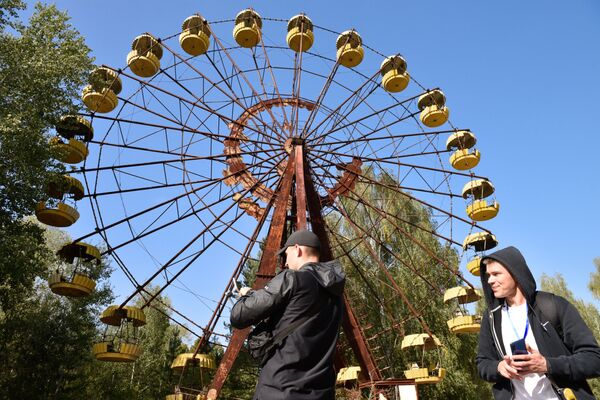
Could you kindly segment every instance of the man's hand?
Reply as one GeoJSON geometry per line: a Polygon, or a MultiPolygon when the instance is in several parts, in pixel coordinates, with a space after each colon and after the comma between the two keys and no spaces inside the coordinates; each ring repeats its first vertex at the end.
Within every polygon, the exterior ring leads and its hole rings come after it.
{"type": "Polygon", "coordinates": [[[240,295],[243,296],[247,295],[247,293],[251,290],[253,290],[249,287],[242,287],[239,291],[240,295]]]}
{"type": "Polygon", "coordinates": [[[498,365],[497,369],[499,373],[507,379],[511,379],[522,380],[522,377],[520,376],[518,371],[513,364],[513,359],[509,356],[504,356],[504,358],[498,365]]]}
{"type": "Polygon", "coordinates": [[[527,350],[530,354],[522,355],[516,355],[512,357],[513,361],[513,365],[517,370],[519,375],[523,376],[532,373],[538,373],[542,374],[547,372],[548,368],[546,359],[536,350],[532,349],[528,344],[527,346],[527,350]]]}

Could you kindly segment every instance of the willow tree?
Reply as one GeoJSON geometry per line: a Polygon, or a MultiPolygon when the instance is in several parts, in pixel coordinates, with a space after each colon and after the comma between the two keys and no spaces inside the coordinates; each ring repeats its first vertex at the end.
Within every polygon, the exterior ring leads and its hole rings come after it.
{"type": "MultiPolygon", "coordinates": [[[[457,279],[458,253],[434,233],[436,225],[430,209],[390,188],[399,186],[394,178],[384,172],[378,176],[369,171],[370,180],[378,180],[381,186],[359,182],[338,204],[337,209],[326,218],[335,256],[342,262],[347,277],[346,294],[362,326],[373,354],[385,376],[404,377],[403,372],[411,360],[409,355],[400,349],[404,335],[425,332],[422,320],[442,343],[442,366],[447,369],[447,375],[438,385],[419,385],[420,396],[429,399],[473,399],[492,398],[487,384],[478,378],[474,363],[477,345],[477,334],[457,336],[449,332],[447,324],[454,311],[443,303],[444,290],[462,283],[457,279]],[[386,274],[391,275],[401,290],[391,284],[386,274]],[[344,213],[351,218],[340,218],[344,213]]],[[[346,354],[347,359],[352,360],[352,354],[346,354]]]]}

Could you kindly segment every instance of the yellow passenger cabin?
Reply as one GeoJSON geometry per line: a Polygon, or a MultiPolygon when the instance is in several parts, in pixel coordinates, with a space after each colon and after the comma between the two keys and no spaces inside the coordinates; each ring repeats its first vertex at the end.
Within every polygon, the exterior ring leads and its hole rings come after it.
{"type": "Polygon", "coordinates": [[[191,366],[197,367],[208,370],[214,370],[216,367],[215,359],[212,355],[206,354],[182,353],[177,356],[173,361],[171,365],[171,369],[178,371],[189,368],[191,366]]]}
{"type": "Polygon", "coordinates": [[[262,20],[259,14],[254,10],[249,8],[238,13],[235,19],[235,26],[233,32],[233,36],[236,42],[241,46],[247,48],[251,48],[260,43],[261,38],[262,20]]]}
{"type": "Polygon", "coordinates": [[[90,73],[89,84],[83,90],[82,95],[82,99],[87,108],[92,112],[107,113],[115,109],[118,104],[117,96],[122,89],[122,84],[117,72],[105,66],[101,66],[90,73]]]}
{"type": "Polygon", "coordinates": [[[429,335],[425,333],[415,334],[406,335],[403,339],[401,345],[401,350],[412,350],[412,354],[418,356],[411,360],[409,355],[409,363],[408,368],[404,370],[404,374],[407,379],[414,379],[416,384],[432,384],[439,383],[446,376],[446,369],[441,367],[441,343],[435,335],[429,335]]]}
{"type": "Polygon", "coordinates": [[[394,93],[400,92],[408,86],[410,79],[409,75],[407,72],[407,64],[403,57],[396,55],[385,58],[381,65],[382,85],[386,91],[394,93]]]}
{"type": "Polygon", "coordinates": [[[50,182],[46,192],[49,197],[48,200],[39,202],[36,208],[35,214],[38,220],[44,224],[56,227],[68,227],[75,223],[79,217],[78,211],[71,205],[65,202],[69,200],[74,206],[74,202],[81,199],[84,195],[83,185],[75,178],[65,175],[50,182]]]}
{"type": "Polygon", "coordinates": [[[145,325],[146,321],[145,314],[140,308],[129,306],[118,306],[114,305],[107,308],[102,314],[100,320],[107,325],[100,341],[94,344],[93,351],[95,358],[101,361],[122,362],[133,362],[141,355],[142,351],[139,342],[138,327],[145,325]]]}
{"type": "Polygon", "coordinates": [[[160,68],[160,60],[163,54],[162,46],[160,44],[154,37],[147,33],[137,36],[132,43],[132,48],[127,57],[127,63],[132,72],[137,76],[145,78],[154,76],[160,68]]]}
{"type": "Polygon", "coordinates": [[[428,127],[437,127],[444,124],[448,120],[449,114],[449,110],[445,105],[446,99],[444,94],[440,89],[436,89],[427,92],[419,97],[418,103],[418,107],[421,111],[420,118],[423,124],[428,127]]]}
{"type": "Polygon", "coordinates": [[[364,57],[364,50],[362,44],[362,40],[359,34],[353,30],[348,30],[339,35],[336,41],[336,50],[337,48],[336,56],[339,63],[344,66],[350,68],[357,66],[361,63],[364,57]]]}
{"type": "Polygon", "coordinates": [[[451,165],[458,170],[466,170],[474,168],[479,164],[481,156],[479,151],[473,148],[476,143],[476,137],[471,131],[458,131],[449,136],[446,143],[447,150],[454,150],[449,159],[451,165]]]}
{"type": "Polygon", "coordinates": [[[54,157],[59,161],[70,164],[77,164],[85,160],[89,153],[85,142],[90,141],[93,137],[93,129],[90,121],[83,117],[76,115],[65,115],[60,119],[55,128],[58,136],[50,138],[49,145],[54,157]]]}
{"type": "Polygon", "coordinates": [[[90,276],[90,272],[88,264],[93,263],[100,264],[101,260],[100,252],[96,247],[86,243],[80,242],[75,242],[63,246],[57,253],[58,257],[70,265],[68,269],[57,269],[50,277],[48,281],[51,291],[56,294],[69,297],[81,297],[89,295],[95,289],[96,283],[90,276]]]}
{"type": "Polygon", "coordinates": [[[463,187],[462,197],[466,199],[471,199],[471,202],[467,206],[467,214],[472,220],[479,221],[484,221],[496,217],[499,211],[499,203],[493,199],[488,201],[485,198],[493,195],[495,190],[493,185],[488,179],[477,179],[469,182],[463,187]]]}
{"type": "Polygon", "coordinates": [[[182,49],[189,55],[196,56],[206,53],[210,46],[210,41],[211,33],[207,21],[199,15],[192,15],[184,20],[182,27],[182,31],[179,37],[179,42],[182,49]]]}
{"type": "Polygon", "coordinates": [[[354,386],[358,381],[361,370],[360,366],[353,366],[341,368],[338,372],[336,380],[336,384],[339,386],[345,386],[343,387],[354,386]]]}
{"type": "Polygon", "coordinates": [[[449,328],[452,333],[475,333],[480,331],[481,316],[477,315],[470,315],[464,305],[464,304],[476,302],[481,298],[481,294],[474,288],[467,286],[458,286],[446,290],[444,297],[444,303],[454,303],[455,307],[454,317],[446,322],[449,328]]]}
{"type": "Polygon", "coordinates": [[[312,46],[314,42],[313,23],[305,14],[301,14],[293,17],[288,21],[286,40],[289,47],[296,52],[304,52],[309,50],[312,46]]]}

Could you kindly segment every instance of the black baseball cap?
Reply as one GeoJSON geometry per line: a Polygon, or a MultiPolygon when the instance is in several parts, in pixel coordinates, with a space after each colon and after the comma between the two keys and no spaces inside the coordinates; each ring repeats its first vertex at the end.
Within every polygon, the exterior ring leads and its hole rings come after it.
{"type": "Polygon", "coordinates": [[[284,247],[278,251],[277,255],[283,255],[288,247],[292,246],[297,245],[305,246],[315,248],[320,250],[321,244],[319,239],[316,234],[310,231],[306,230],[299,230],[290,235],[285,243],[284,247]]]}

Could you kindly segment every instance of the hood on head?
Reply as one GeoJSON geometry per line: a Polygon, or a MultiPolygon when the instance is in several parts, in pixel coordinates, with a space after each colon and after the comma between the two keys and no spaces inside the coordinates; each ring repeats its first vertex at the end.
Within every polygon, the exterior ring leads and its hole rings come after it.
{"type": "Polygon", "coordinates": [[[333,295],[340,296],[343,292],[345,281],[345,275],[341,268],[341,264],[336,260],[331,261],[314,263],[307,263],[303,265],[301,269],[311,271],[316,278],[320,285],[333,295]]]}
{"type": "Polygon", "coordinates": [[[491,259],[501,263],[511,274],[521,289],[529,304],[533,304],[536,291],[536,282],[522,254],[516,247],[511,246],[482,257],[480,268],[480,274],[483,290],[487,304],[490,309],[494,309],[499,305],[504,303],[504,299],[496,299],[487,280],[488,280],[486,268],[488,267],[484,264],[484,260],[491,259]]]}

